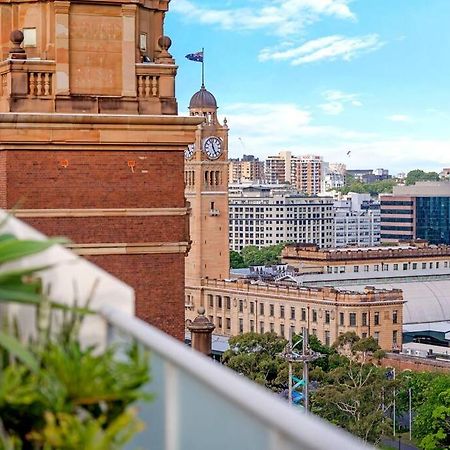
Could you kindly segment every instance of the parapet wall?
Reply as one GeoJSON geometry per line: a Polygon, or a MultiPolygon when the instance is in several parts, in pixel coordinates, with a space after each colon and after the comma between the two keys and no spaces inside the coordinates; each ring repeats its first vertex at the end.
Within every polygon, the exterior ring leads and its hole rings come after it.
{"type": "Polygon", "coordinates": [[[286,263],[290,260],[321,261],[344,261],[381,259],[385,260],[394,259],[412,259],[428,257],[450,257],[450,246],[446,245],[417,247],[404,248],[400,247],[396,248],[385,248],[381,247],[377,249],[370,248],[353,250],[349,249],[335,250],[322,250],[316,247],[307,247],[291,245],[285,247],[282,253],[282,258],[286,263]]]}
{"type": "Polygon", "coordinates": [[[274,284],[252,284],[241,281],[243,280],[231,281],[208,279],[202,280],[202,287],[205,287],[230,292],[237,292],[259,296],[276,296],[284,299],[295,300],[319,302],[330,302],[342,304],[353,304],[358,303],[362,304],[373,303],[404,303],[402,290],[398,289],[389,290],[377,289],[368,285],[362,292],[339,290],[332,287],[292,287],[274,284]]]}

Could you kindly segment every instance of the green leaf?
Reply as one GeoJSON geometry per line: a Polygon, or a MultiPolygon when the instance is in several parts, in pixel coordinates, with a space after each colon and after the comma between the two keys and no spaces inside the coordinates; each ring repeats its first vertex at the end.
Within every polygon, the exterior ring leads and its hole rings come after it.
{"type": "Polygon", "coordinates": [[[33,354],[26,349],[21,343],[20,341],[13,337],[0,331],[0,345],[13,355],[18,359],[22,361],[30,370],[36,373],[39,369],[39,365],[38,361],[34,358],[33,354]]]}
{"type": "Polygon", "coordinates": [[[0,264],[9,262],[47,250],[49,248],[55,244],[66,242],[60,239],[55,239],[42,241],[28,240],[8,239],[0,242],[0,264]]]}

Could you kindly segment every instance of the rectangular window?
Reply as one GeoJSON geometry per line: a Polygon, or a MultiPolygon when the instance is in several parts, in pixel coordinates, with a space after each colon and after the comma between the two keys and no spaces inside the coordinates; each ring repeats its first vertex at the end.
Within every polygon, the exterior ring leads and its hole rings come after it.
{"type": "Polygon", "coordinates": [[[295,320],[295,307],[291,307],[291,314],[290,316],[291,320],[295,320]]]}
{"type": "Polygon", "coordinates": [[[292,325],[290,327],[290,332],[292,336],[295,334],[295,327],[296,326],[292,325]]]}
{"type": "Polygon", "coordinates": [[[222,298],[221,296],[217,296],[216,298],[217,308],[221,309],[222,307],[222,298]]]}
{"type": "Polygon", "coordinates": [[[374,338],[378,343],[379,339],[379,332],[374,332],[374,338]]]}
{"type": "Polygon", "coordinates": [[[254,314],[255,312],[255,306],[254,302],[250,302],[250,314],[254,314]]]}
{"type": "Polygon", "coordinates": [[[226,309],[229,310],[231,309],[231,301],[230,297],[226,296],[225,299],[225,301],[226,309]]]}
{"type": "Polygon", "coordinates": [[[231,320],[232,319],[228,318],[226,320],[226,326],[227,330],[230,330],[231,328],[231,320]]]}
{"type": "Polygon", "coordinates": [[[254,320],[250,320],[250,332],[255,332],[255,324],[254,320]]]}
{"type": "Polygon", "coordinates": [[[415,270],[417,269],[417,263],[412,263],[412,269],[415,270]]]}
{"type": "Polygon", "coordinates": [[[218,316],[220,317],[217,317],[217,324],[218,328],[222,328],[222,317],[218,316]]]}
{"type": "Polygon", "coordinates": [[[243,311],[243,300],[239,300],[239,312],[242,313],[243,311]]]}
{"type": "Polygon", "coordinates": [[[396,271],[398,271],[399,265],[398,264],[394,264],[393,266],[393,270],[396,271]]]}
{"type": "Polygon", "coordinates": [[[326,346],[330,346],[331,342],[330,341],[330,331],[325,331],[324,335],[325,337],[325,344],[326,346]]]}
{"type": "Polygon", "coordinates": [[[398,331],[396,330],[394,330],[393,333],[393,345],[396,346],[397,344],[398,335],[398,331]]]}
{"type": "Polygon", "coordinates": [[[263,334],[264,334],[264,322],[262,321],[260,321],[260,328],[259,326],[260,330],[260,333],[263,334]]]}
{"type": "Polygon", "coordinates": [[[433,267],[433,262],[430,262],[429,264],[429,268],[432,269],[433,267]]]}
{"type": "Polygon", "coordinates": [[[356,313],[349,313],[349,322],[350,326],[351,326],[355,327],[356,325],[356,313]]]}
{"type": "Polygon", "coordinates": [[[213,295],[209,294],[208,295],[208,303],[211,308],[214,306],[213,297],[213,295]]]}
{"type": "Polygon", "coordinates": [[[281,337],[285,337],[285,328],[284,324],[281,324],[280,327],[280,335],[281,337]]]}
{"type": "Polygon", "coordinates": [[[403,270],[408,270],[408,263],[403,263],[403,270]]]}
{"type": "Polygon", "coordinates": [[[264,304],[262,303],[260,303],[260,315],[264,315],[264,304]]]}
{"type": "Polygon", "coordinates": [[[374,271],[378,272],[379,270],[379,265],[374,265],[374,271]]]}
{"type": "Polygon", "coordinates": [[[359,272],[359,266],[354,266],[354,271],[355,273],[359,272]]]}
{"type": "Polygon", "coordinates": [[[244,330],[244,328],[243,319],[239,319],[239,333],[241,333],[242,334],[244,330]]]}
{"type": "Polygon", "coordinates": [[[363,338],[367,338],[367,333],[365,332],[362,333],[362,338],[365,339],[363,338]]]}
{"type": "Polygon", "coordinates": [[[389,265],[387,264],[382,264],[382,271],[388,271],[389,269],[389,265]]]}
{"type": "Polygon", "coordinates": [[[340,326],[344,326],[345,324],[345,320],[344,316],[345,317],[343,312],[340,312],[339,315],[339,324],[340,326]]]}
{"type": "Polygon", "coordinates": [[[374,325],[380,325],[380,314],[379,312],[375,312],[374,315],[374,325]]]}
{"type": "Polygon", "coordinates": [[[367,312],[363,312],[362,315],[362,326],[367,326],[368,324],[368,316],[367,312]]]}
{"type": "Polygon", "coordinates": [[[302,308],[301,311],[301,319],[302,321],[306,321],[306,308],[302,308]]]}
{"type": "Polygon", "coordinates": [[[369,272],[369,265],[364,265],[364,272],[369,272]]]}
{"type": "Polygon", "coordinates": [[[426,269],[427,266],[426,263],[422,263],[422,269],[426,269]]]}
{"type": "Polygon", "coordinates": [[[439,269],[439,262],[436,262],[436,269],[439,269]]]}
{"type": "Polygon", "coordinates": [[[273,317],[274,315],[274,305],[272,304],[271,303],[269,307],[270,309],[270,316],[273,317]]]}
{"type": "Polygon", "coordinates": [[[330,322],[330,311],[325,311],[325,324],[329,324],[330,322]]]}
{"type": "Polygon", "coordinates": [[[284,319],[285,315],[285,307],[282,305],[280,305],[280,318],[284,319]]]}
{"type": "Polygon", "coordinates": [[[275,328],[274,323],[271,322],[270,325],[270,332],[273,333],[275,332],[275,328]]]}
{"type": "Polygon", "coordinates": [[[314,308],[312,311],[312,322],[317,322],[317,312],[314,308]]]}
{"type": "Polygon", "coordinates": [[[399,311],[395,310],[394,309],[392,317],[393,323],[393,324],[397,324],[398,322],[398,312],[399,311]]]}

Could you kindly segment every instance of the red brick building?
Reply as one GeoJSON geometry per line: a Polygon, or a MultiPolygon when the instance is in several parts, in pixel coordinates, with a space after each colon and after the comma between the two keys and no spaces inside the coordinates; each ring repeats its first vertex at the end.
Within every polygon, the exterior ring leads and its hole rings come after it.
{"type": "Polygon", "coordinates": [[[47,234],[68,236],[78,252],[135,288],[136,296],[136,315],[181,339],[184,335],[184,281],[185,255],[189,247],[188,214],[184,194],[184,150],[194,139],[195,128],[204,119],[197,117],[178,117],[174,87],[177,67],[169,52],[170,40],[163,36],[163,20],[169,1],[143,2],[122,1],[113,3],[100,0],[90,1],[89,5],[79,2],[14,0],[0,5],[1,32],[0,45],[3,60],[0,65],[0,208],[16,208],[16,215],[47,234]],[[25,36],[17,32],[12,37],[14,42],[8,43],[8,34],[14,30],[23,30],[25,36]]]}

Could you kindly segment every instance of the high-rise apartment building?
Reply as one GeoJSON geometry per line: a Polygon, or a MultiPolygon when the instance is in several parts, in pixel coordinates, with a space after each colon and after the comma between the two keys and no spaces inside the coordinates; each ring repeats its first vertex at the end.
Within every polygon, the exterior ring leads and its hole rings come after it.
{"type": "Polygon", "coordinates": [[[265,162],[265,179],[267,183],[276,184],[290,183],[294,184],[295,178],[297,157],[293,156],[291,152],[287,151],[284,151],[275,156],[268,156],[265,162]]]}
{"type": "Polygon", "coordinates": [[[419,182],[411,186],[395,186],[392,195],[381,195],[381,242],[391,242],[402,240],[423,239],[432,244],[450,244],[450,182],[419,182]]]}
{"type": "Polygon", "coordinates": [[[45,234],[68,236],[71,248],[133,287],[136,295],[136,315],[181,339],[184,335],[184,281],[185,255],[189,248],[188,213],[184,195],[183,168],[183,151],[194,138],[196,128],[204,117],[178,117],[175,93],[176,64],[169,52],[171,41],[163,32],[164,17],[169,5],[168,0],[146,2],[90,0],[86,2],[13,0],[0,3],[1,38],[0,137],[0,207],[15,210],[15,214],[45,234]]]}
{"type": "Polygon", "coordinates": [[[265,177],[264,170],[264,162],[252,155],[243,155],[242,159],[231,159],[229,165],[229,183],[262,183],[265,177]]]}
{"type": "Polygon", "coordinates": [[[321,192],[323,175],[323,160],[321,156],[313,155],[306,155],[296,158],[293,172],[291,176],[293,183],[298,190],[303,193],[312,196],[317,195],[321,192]]]}
{"type": "Polygon", "coordinates": [[[250,245],[255,245],[259,247],[273,245],[285,242],[305,242],[314,243],[322,247],[331,247],[333,243],[333,225],[334,221],[333,206],[333,199],[324,197],[307,197],[298,193],[273,191],[269,186],[252,186],[245,187],[239,192],[230,195],[229,200],[230,222],[229,231],[230,235],[230,248],[239,251],[244,247],[250,245]]]}

